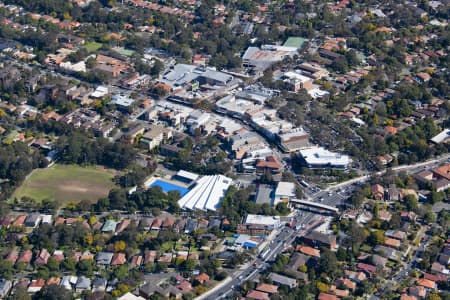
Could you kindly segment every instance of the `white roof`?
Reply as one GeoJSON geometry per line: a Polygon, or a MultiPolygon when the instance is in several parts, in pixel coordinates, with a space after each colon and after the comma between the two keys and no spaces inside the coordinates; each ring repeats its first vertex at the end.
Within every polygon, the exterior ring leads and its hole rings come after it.
{"type": "Polygon", "coordinates": [[[184,209],[197,210],[210,210],[215,211],[218,207],[221,201],[232,182],[232,179],[222,175],[214,175],[212,176],[205,176],[201,178],[197,181],[196,186],[185,195],[178,201],[179,206],[184,209]]]}
{"type": "Polygon", "coordinates": [[[305,76],[293,71],[289,71],[285,73],[284,72],[283,76],[288,78],[291,79],[299,80],[300,82],[304,82],[311,81],[312,79],[306,76],[305,76]]]}
{"type": "Polygon", "coordinates": [[[275,196],[296,197],[295,196],[295,184],[291,182],[279,182],[275,191],[275,196]]]}
{"type": "Polygon", "coordinates": [[[278,216],[268,216],[260,215],[248,214],[245,221],[245,224],[257,224],[269,226],[278,226],[280,223],[280,217],[278,216]]]}
{"type": "Polygon", "coordinates": [[[350,160],[349,156],[338,153],[331,152],[323,148],[319,147],[314,147],[312,148],[300,150],[301,155],[307,164],[314,165],[328,165],[326,164],[337,166],[344,166],[349,164],[350,160]]]}
{"type": "Polygon", "coordinates": [[[432,138],[431,141],[435,143],[441,143],[448,139],[450,139],[450,129],[444,129],[444,130],[432,138]]]}
{"type": "Polygon", "coordinates": [[[52,215],[42,215],[42,223],[48,223],[48,224],[52,223],[52,215]]]}
{"type": "Polygon", "coordinates": [[[108,92],[108,88],[105,86],[98,86],[95,91],[91,94],[91,97],[93,97],[97,98],[105,96],[108,92]]]}
{"type": "Polygon", "coordinates": [[[140,296],[136,296],[133,294],[129,292],[127,292],[127,293],[117,299],[118,300],[144,300],[146,299],[140,296]]]}
{"type": "Polygon", "coordinates": [[[193,173],[183,170],[179,170],[176,175],[180,177],[186,178],[192,180],[190,181],[195,181],[200,176],[197,174],[193,173]]]}

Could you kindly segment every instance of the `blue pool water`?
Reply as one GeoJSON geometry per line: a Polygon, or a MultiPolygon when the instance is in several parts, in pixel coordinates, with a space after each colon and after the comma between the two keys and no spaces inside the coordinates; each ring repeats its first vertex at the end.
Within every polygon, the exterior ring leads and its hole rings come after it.
{"type": "Polygon", "coordinates": [[[181,186],[176,185],[159,179],[155,179],[149,186],[150,187],[159,186],[166,193],[170,191],[177,191],[179,192],[181,196],[183,196],[189,191],[188,189],[181,186]]]}

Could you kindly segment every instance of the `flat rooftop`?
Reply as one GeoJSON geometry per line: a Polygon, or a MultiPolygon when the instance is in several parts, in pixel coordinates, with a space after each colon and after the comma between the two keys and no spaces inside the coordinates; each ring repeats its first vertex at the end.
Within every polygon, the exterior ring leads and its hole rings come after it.
{"type": "Polygon", "coordinates": [[[314,147],[312,148],[300,150],[300,154],[306,162],[307,164],[312,165],[326,165],[345,166],[349,164],[350,160],[349,156],[336,153],[332,152],[320,147],[314,147]]]}

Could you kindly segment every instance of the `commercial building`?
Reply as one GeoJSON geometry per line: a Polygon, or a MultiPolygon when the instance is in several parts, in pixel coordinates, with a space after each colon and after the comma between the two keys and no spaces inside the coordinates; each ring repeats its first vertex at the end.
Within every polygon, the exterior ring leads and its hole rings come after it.
{"type": "Polygon", "coordinates": [[[304,128],[298,127],[284,133],[278,134],[280,147],[284,152],[289,153],[295,152],[310,146],[309,139],[309,134],[302,129],[304,128]]]}
{"type": "Polygon", "coordinates": [[[314,168],[318,169],[323,168],[342,169],[346,169],[350,162],[349,156],[336,153],[332,152],[320,147],[314,147],[312,148],[300,150],[300,154],[303,164],[309,168],[314,168]]]}
{"type": "Polygon", "coordinates": [[[198,179],[199,175],[194,173],[183,170],[179,170],[176,175],[174,175],[173,179],[179,181],[189,184],[196,181],[198,179]]]}
{"type": "Polygon", "coordinates": [[[268,229],[272,230],[276,228],[279,228],[281,225],[280,217],[278,216],[268,216],[260,215],[248,214],[245,220],[244,224],[247,225],[259,225],[263,226],[268,229]]]}
{"type": "Polygon", "coordinates": [[[179,206],[183,209],[196,210],[208,210],[215,211],[220,205],[221,201],[225,195],[229,187],[232,183],[232,179],[222,175],[214,175],[210,176],[205,176],[199,179],[196,183],[194,187],[178,201],[179,206]]]}
{"type": "Polygon", "coordinates": [[[169,85],[173,89],[179,88],[195,82],[196,81],[200,85],[204,84],[222,86],[226,86],[232,83],[234,79],[234,76],[209,68],[199,67],[194,65],[182,64],[176,64],[172,69],[165,73],[162,77],[160,81],[169,85]]]}
{"type": "Polygon", "coordinates": [[[299,91],[300,89],[304,89],[308,91],[314,89],[313,82],[311,78],[292,71],[291,71],[284,73],[281,78],[289,87],[289,89],[295,92],[299,91]]]}
{"type": "Polygon", "coordinates": [[[261,48],[255,47],[250,47],[247,49],[242,57],[243,62],[243,66],[249,68],[253,69],[257,74],[261,74],[265,70],[275,63],[282,61],[286,58],[294,56],[297,52],[297,47],[290,47],[274,45],[262,45],[261,48]]]}
{"type": "Polygon", "coordinates": [[[164,142],[167,141],[172,138],[172,129],[170,128],[165,127],[157,125],[151,125],[148,130],[142,136],[139,141],[139,144],[149,150],[151,150],[157,147],[164,142]]]}
{"type": "Polygon", "coordinates": [[[135,100],[131,98],[126,95],[122,94],[117,94],[113,96],[111,101],[110,104],[112,104],[116,105],[117,109],[122,110],[127,110],[132,107],[133,103],[134,105],[135,100]]]}
{"type": "Polygon", "coordinates": [[[221,99],[216,102],[216,111],[236,118],[241,119],[244,117],[246,111],[250,109],[255,109],[255,104],[251,101],[243,99],[236,98],[236,95],[229,95],[221,99]]]}
{"type": "Polygon", "coordinates": [[[274,205],[275,207],[278,203],[283,202],[288,203],[291,199],[295,198],[296,193],[295,192],[296,188],[294,183],[290,182],[279,182],[276,188],[274,195],[274,205]]]}
{"type": "Polygon", "coordinates": [[[198,129],[203,130],[206,124],[209,120],[211,116],[210,114],[204,111],[200,110],[193,110],[189,115],[186,121],[186,126],[188,127],[189,131],[190,134],[194,134],[195,130],[198,129]]]}

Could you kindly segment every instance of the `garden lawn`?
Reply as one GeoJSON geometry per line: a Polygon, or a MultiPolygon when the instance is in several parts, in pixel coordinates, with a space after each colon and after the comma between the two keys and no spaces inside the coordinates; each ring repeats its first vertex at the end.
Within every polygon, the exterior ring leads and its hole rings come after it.
{"type": "Polygon", "coordinates": [[[84,45],[84,48],[90,53],[94,52],[100,49],[103,45],[101,43],[93,42],[89,42],[84,45]]]}
{"type": "Polygon", "coordinates": [[[114,186],[113,179],[115,171],[102,168],[103,167],[83,167],[75,165],[62,165],[56,164],[48,168],[35,170],[14,193],[10,199],[16,198],[20,200],[24,196],[33,198],[38,202],[47,199],[57,201],[63,206],[69,202],[77,202],[84,200],[95,201],[102,197],[107,196],[111,188],[114,186]]]}

